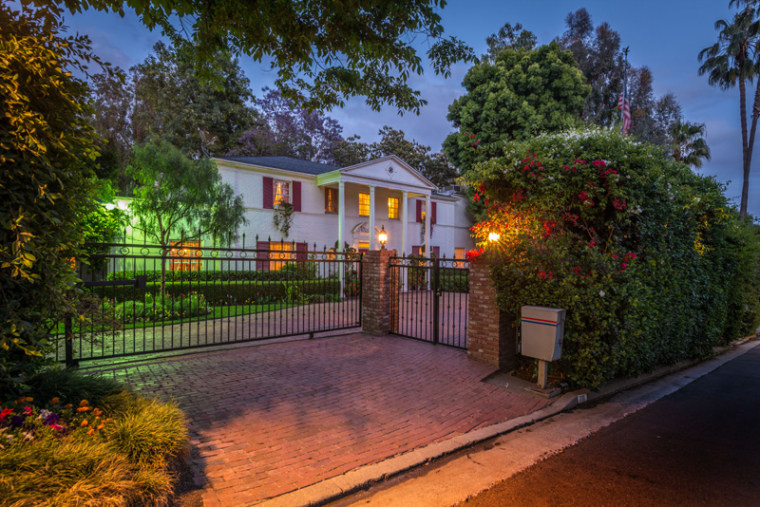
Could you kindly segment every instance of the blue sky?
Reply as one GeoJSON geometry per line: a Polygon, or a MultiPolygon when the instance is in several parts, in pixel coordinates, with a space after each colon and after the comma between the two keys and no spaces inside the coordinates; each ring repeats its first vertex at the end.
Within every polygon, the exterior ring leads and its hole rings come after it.
{"type": "MultiPolygon", "coordinates": [[[[590,12],[595,27],[606,20],[621,36],[623,46],[630,47],[630,62],[634,67],[647,66],[653,71],[655,95],[672,92],[680,102],[686,120],[707,124],[707,141],[712,151],[712,159],[699,171],[729,185],[726,194],[738,204],[741,187],[741,143],[739,125],[738,89],[724,91],[708,85],[705,77],[698,75],[698,52],[716,41],[715,21],[720,18],[729,19],[733,14],[726,0],[640,0],[633,2],[590,0],[579,2],[564,0],[451,0],[442,12],[443,24],[448,34],[457,36],[474,48],[477,54],[485,53],[485,37],[495,32],[506,22],[519,23],[536,34],[540,43],[547,43],[565,30],[565,16],[583,6],[590,12]]],[[[359,134],[364,141],[376,141],[378,131],[384,124],[404,130],[408,136],[439,151],[443,140],[453,129],[446,117],[448,105],[464,92],[461,83],[469,65],[458,65],[453,68],[451,77],[445,80],[428,70],[423,76],[414,76],[412,83],[429,103],[418,116],[410,113],[400,117],[392,107],[375,113],[359,99],[350,100],[345,108],[327,113],[344,125],[344,135],[359,134]]],[[[161,36],[159,32],[148,32],[130,12],[123,19],[116,14],[87,12],[65,17],[70,30],[88,34],[93,41],[95,52],[105,59],[126,69],[144,59],[161,36]]],[[[256,95],[265,86],[273,86],[274,72],[261,65],[242,59],[241,64],[256,95]]],[[[749,212],[760,217],[760,161],[756,150],[749,200],[749,212]]],[[[417,41],[418,48],[424,52],[426,41],[417,41]]]]}

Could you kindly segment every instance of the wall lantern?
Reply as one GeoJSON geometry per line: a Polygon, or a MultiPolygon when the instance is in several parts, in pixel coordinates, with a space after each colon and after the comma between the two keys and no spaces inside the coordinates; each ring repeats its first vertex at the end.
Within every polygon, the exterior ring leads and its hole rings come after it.
{"type": "Polygon", "coordinates": [[[381,246],[381,250],[386,248],[385,247],[386,243],[388,239],[388,235],[384,228],[384,224],[381,228],[381,230],[378,234],[378,241],[380,242],[381,246]]]}
{"type": "Polygon", "coordinates": [[[496,232],[490,232],[488,236],[488,240],[490,243],[494,243],[500,240],[500,234],[496,232]]]}

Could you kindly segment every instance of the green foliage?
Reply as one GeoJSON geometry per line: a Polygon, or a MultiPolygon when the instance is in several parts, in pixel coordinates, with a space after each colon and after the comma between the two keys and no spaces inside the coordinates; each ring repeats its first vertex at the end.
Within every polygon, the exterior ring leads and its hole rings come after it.
{"type": "MultiPolygon", "coordinates": [[[[227,270],[213,271],[202,270],[194,271],[168,271],[165,278],[167,282],[191,281],[195,282],[202,281],[208,282],[217,281],[282,281],[313,280],[317,279],[317,265],[312,262],[289,262],[279,270],[273,271],[227,270]]],[[[147,271],[115,271],[108,274],[108,280],[131,280],[138,276],[146,276],[148,282],[156,282],[161,280],[161,272],[153,270],[147,271]]]]}
{"type": "Polygon", "coordinates": [[[294,209],[293,204],[288,202],[281,202],[275,208],[275,212],[273,216],[273,225],[282,233],[283,237],[287,238],[292,224],[294,209]]]}
{"type": "Polygon", "coordinates": [[[66,295],[76,282],[71,260],[78,255],[83,233],[80,219],[95,207],[91,192],[91,166],[96,155],[93,130],[86,121],[88,89],[85,82],[75,76],[84,69],[82,62],[101,63],[91,52],[89,40],[82,36],[63,37],[61,20],[46,10],[29,8],[20,13],[3,3],[0,8],[0,106],[0,165],[2,172],[0,183],[0,349],[0,392],[19,380],[22,374],[31,372],[48,347],[47,326],[53,316],[73,309],[66,295]]]}
{"type": "Polygon", "coordinates": [[[507,143],[504,155],[479,165],[465,180],[478,190],[474,198],[485,205],[489,218],[473,228],[493,265],[492,275],[499,292],[499,304],[508,314],[519,315],[521,305],[553,306],[568,309],[561,366],[566,378],[574,384],[594,387],[614,377],[635,375],[681,359],[708,356],[715,344],[752,332],[760,316],[758,301],[760,294],[758,234],[749,223],[740,220],[722,193],[723,187],[713,179],[696,175],[685,166],[674,162],[660,149],[608,131],[593,130],[544,135],[528,141],[507,143]],[[488,246],[486,238],[494,230],[502,235],[496,244],[488,246]]]}
{"type": "Polygon", "coordinates": [[[505,49],[497,54],[493,63],[484,62],[476,65],[469,70],[463,81],[467,93],[452,103],[449,109],[448,119],[460,130],[449,135],[444,142],[444,150],[454,165],[464,172],[470,170],[474,164],[500,154],[504,141],[525,139],[542,132],[565,129],[580,125],[579,115],[589,89],[570,52],[560,50],[556,42],[534,50],[516,49],[505,49]]]}
{"type": "Polygon", "coordinates": [[[236,237],[237,228],[245,222],[242,196],[234,196],[232,188],[223,183],[214,162],[206,158],[191,160],[173,145],[162,141],[156,144],[151,143],[135,148],[133,164],[128,168],[128,172],[137,182],[133,200],[130,206],[137,221],[136,228],[142,231],[147,238],[166,248],[170,246],[171,240],[184,240],[210,235],[219,238],[236,237]]]}
{"type": "MultiPolygon", "coordinates": [[[[60,398],[62,404],[71,403],[77,403],[82,399],[86,399],[94,405],[98,405],[107,397],[122,391],[124,387],[115,381],[98,375],[87,375],[72,369],[67,369],[58,364],[38,372],[28,380],[24,396],[32,396],[35,400],[46,401],[56,397],[60,398]]],[[[10,397],[22,394],[16,393],[10,397]]]]}
{"type": "MultiPolygon", "coordinates": [[[[266,60],[277,73],[275,84],[287,96],[311,110],[343,106],[351,96],[364,96],[368,105],[377,111],[385,104],[416,112],[427,102],[407,84],[411,74],[422,74],[421,59],[413,45],[415,39],[421,36],[428,41],[427,55],[436,73],[448,78],[450,66],[457,61],[473,59],[472,50],[454,37],[445,37],[438,9],[445,6],[445,0],[422,0],[398,3],[381,0],[360,0],[347,4],[324,0],[309,2],[271,2],[252,3],[246,0],[229,0],[211,3],[192,3],[175,0],[127,0],[66,0],[63,4],[72,12],[90,8],[123,13],[126,4],[149,29],[159,27],[172,39],[179,39],[189,30],[188,38],[197,42],[195,63],[201,68],[218,52],[244,54],[256,61],[266,60]]],[[[46,0],[41,2],[55,8],[59,2],[46,0]]],[[[204,75],[213,74],[209,68],[204,75]]]]}
{"type": "MultiPolygon", "coordinates": [[[[269,281],[234,281],[220,283],[192,282],[167,282],[164,286],[164,294],[166,298],[179,298],[191,292],[201,295],[212,305],[251,303],[255,304],[284,300],[291,285],[297,287],[300,293],[306,295],[312,295],[331,294],[339,292],[339,281],[334,279],[324,280],[286,281],[279,282],[269,281]]],[[[111,287],[97,286],[89,289],[95,294],[105,299],[117,302],[128,301],[135,301],[140,302],[150,295],[158,300],[161,293],[161,287],[160,283],[148,283],[146,287],[141,289],[127,286],[119,286],[111,287]]]]}

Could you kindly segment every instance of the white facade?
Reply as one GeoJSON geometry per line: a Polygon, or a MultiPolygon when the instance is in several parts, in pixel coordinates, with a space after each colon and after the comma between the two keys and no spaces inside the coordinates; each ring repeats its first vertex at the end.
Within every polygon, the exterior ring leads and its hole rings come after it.
{"type": "Polygon", "coordinates": [[[264,241],[306,243],[309,250],[348,246],[358,250],[379,249],[378,234],[383,228],[389,237],[385,248],[405,254],[431,252],[448,258],[463,257],[464,251],[474,246],[470,233],[472,219],[466,210],[467,200],[459,193],[440,194],[430,181],[397,157],[390,156],[343,168],[338,168],[281,157],[243,157],[215,159],[224,182],[232,186],[234,193],[242,195],[248,222],[240,231],[238,246],[242,246],[242,232],[246,235],[246,247],[253,248],[264,241]],[[283,191],[284,185],[288,200],[294,207],[291,228],[286,238],[273,222],[278,207],[272,202],[277,190],[283,191]],[[360,215],[360,193],[370,202],[363,207],[360,215]],[[327,193],[334,198],[328,204],[327,193]]]}

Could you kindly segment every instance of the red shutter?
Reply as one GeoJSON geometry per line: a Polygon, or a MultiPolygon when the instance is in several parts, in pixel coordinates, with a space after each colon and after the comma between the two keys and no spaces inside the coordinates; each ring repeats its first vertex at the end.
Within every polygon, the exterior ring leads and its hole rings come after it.
{"type": "Polygon", "coordinates": [[[416,222],[421,223],[422,221],[422,201],[420,200],[416,200],[416,222]]]}
{"type": "Polygon", "coordinates": [[[304,243],[296,243],[296,260],[300,261],[304,261],[308,260],[308,255],[307,253],[308,247],[307,243],[303,242],[304,243]]]}
{"type": "Polygon", "coordinates": [[[422,247],[423,246],[412,246],[412,255],[421,255],[422,247]]]}
{"type": "Polygon", "coordinates": [[[432,252],[434,257],[439,258],[440,256],[440,247],[438,246],[433,246],[432,248],[432,252]]]}
{"type": "Polygon", "coordinates": [[[263,177],[263,209],[273,209],[273,178],[269,177],[263,177]]]}
{"type": "Polygon", "coordinates": [[[437,203],[433,202],[432,205],[431,224],[436,224],[437,210],[437,203]]]}
{"type": "Polygon", "coordinates": [[[269,271],[269,242],[265,241],[257,241],[256,267],[257,271],[269,271]]]}
{"type": "Polygon", "coordinates": [[[301,212],[301,181],[293,181],[292,183],[293,195],[292,200],[293,208],[295,212],[301,212]]]}

